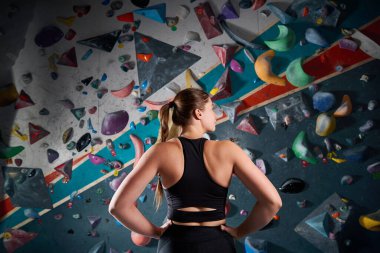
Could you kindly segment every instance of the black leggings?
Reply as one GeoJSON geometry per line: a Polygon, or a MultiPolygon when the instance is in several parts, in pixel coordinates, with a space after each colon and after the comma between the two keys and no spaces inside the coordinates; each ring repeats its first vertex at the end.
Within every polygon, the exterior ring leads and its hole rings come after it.
{"type": "Polygon", "coordinates": [[[225,253],[236,253],[233,237],[226,232],[221,230],[220,226],[213,227],[199,226],[184,226],[172,224],[164,233],[161,237],[158,244],[157,253],[208,253],[212,252],[225,253]]]}

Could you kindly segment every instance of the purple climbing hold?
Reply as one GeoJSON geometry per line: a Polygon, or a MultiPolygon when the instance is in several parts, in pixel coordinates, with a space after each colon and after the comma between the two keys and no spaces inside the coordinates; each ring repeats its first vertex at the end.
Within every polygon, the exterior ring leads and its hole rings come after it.
{"type": "Polygon", "coordinates": [[[111,135],[116,134],[123,130],[127,124],[129,119],[129,116],[127,112],[123,110],[122,110],[114,112],[110,113],[109,113],[105,116],[103,120],[101,129],[101,133],[105,135],[111,135]]]}
{"type": "Polygon", "coordinates": [[[106,162],[106,159],[102,157],[96,155],[90,154],[88,154],[89,159],[92,163],[96,165],[103,164],[106,162]]]}
{"type": "Polygon", "coordinates": [[[234,7],[230,1],[227,1],[222,7],[222,11],[221,18],[228,19],[235,19],[239,18],[239,16],[236,11],[234,7]]]}
{"type": "Polygon", "coordinates": [[[54,26],[47,26],[43,28],[42,28],[40,32],[36,35],[35,40],[34,40],[37,46],[42,47],[47,47],[51,46],[61,40],[64,35],[64,34],[58,27],[54,26]]]}
{"type": "Polygon", "coordinates": [[[53,163],[59,156],[59,153],[55,150],[51,149],[47,149],[47,153],[48,161],[49,163],[53,163]]]}

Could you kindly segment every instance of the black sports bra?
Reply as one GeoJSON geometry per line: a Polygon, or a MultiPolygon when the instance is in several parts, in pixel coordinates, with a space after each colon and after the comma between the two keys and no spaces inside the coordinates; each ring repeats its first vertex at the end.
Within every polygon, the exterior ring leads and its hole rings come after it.
{"type": "Polygon", "coordinates": [[[223,187],[213,181],[206,168],[203,157],[203,151],[204,145],[207,139],[203,138],[197,139],[189,139],[182,137],[178,137],[182,145],[184,158],[184,169],[183,174],[179,181],[172,186],[164,190],[168,206],[168,211],[167,215],[168,219],[179,222],[200,222],[221,220],[225,218],[225,207],[228,188],[223,187]],[[216,210],[195,212],[177,210],[186,207],[206,207],[215,209],[216,210]]]}

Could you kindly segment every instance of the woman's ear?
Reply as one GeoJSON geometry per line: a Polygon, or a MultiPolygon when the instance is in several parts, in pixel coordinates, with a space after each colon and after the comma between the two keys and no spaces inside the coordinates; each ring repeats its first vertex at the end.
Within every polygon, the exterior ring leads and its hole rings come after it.
{"type": "Polygon", "coordinates": [[[195,109],[194,111],[194,115],[195,119],[200,120],[202,116],[202,111],[199,109],[195,109]]]}

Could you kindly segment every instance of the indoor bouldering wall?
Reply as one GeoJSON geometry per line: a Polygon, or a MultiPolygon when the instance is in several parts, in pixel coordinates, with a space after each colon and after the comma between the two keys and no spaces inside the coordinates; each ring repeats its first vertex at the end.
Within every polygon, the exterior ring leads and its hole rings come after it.
{"type": "MultiPolygon", "coordinates": [[[[191,86],[203,88],[213,96],[219,117],[216,131],[208,136],[214,140],[230,139],[240,145],[280,191],[284,206],[266,228],[236,242],[238,252],[254,252],[250,245],[268,252],[378,252],[378,230],[379,190],[379,81],[379,7],[376,1],[341,1],[337,3],[314,1],[258,1],[252,6],[252,1],[209,1],[210,7],[219,20],[214,30],[205,31],[202,26],[210,27],[205,16],[211,16],[204,1],[100,1],[96,3],[59,1],[55,2],[39,1],[29,5],[14,1],[2,9],[2,39],[6,39],[10,54],[5,52],[0,56],[14,64],[9,78],[9,66],[3,70],[0,90],[1,146],[3,198],[0,205],[2,242],[0,252],[10,252],[13,246],[17,252],[156,252],[157,241],[133,236],[108,213],[108,205],[114,191],[133,166],[135,151],[139,148],[132,139],[140,139],[145,150],[155,143],[158,130],[157,109],[181,89],[191,86]],[[30,25],[20,27],[25,46],[10,43],[13,38],[7,24],[27,12],[30,25]]],[[[234,176],[229,191],[228,224],[235,227],[243,220],[256,200],[234,176]]],[[[153,179],[137,201],[139,209],[158,226],[165,218],[166,208],[155,211],[153,205],[155,183],[153,179]]]]}

